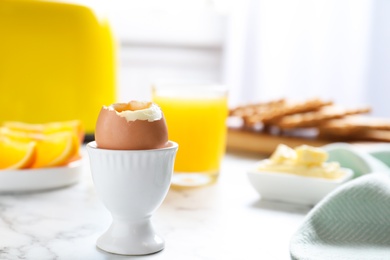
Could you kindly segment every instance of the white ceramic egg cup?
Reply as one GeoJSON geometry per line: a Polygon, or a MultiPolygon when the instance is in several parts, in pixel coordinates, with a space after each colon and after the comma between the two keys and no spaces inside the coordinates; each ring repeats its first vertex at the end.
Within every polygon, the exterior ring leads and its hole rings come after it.
{"type": "Polygon", "coordinates": [[[124,255],[142,255],[154,253],[162,250],[165,245],[163,238],[156,234],[151,222],[151,217],[161,204],[166,196],[169,188],[173,171],[175,156],[178,148],[178,144],[170,141],[166,148],[147,150],[110,150],[97,148],[96,142],[91,142],[87,144],[87,150],[89,155],[92,175],[96,191],[105,206],[110,212],[112,216],[112,224],[108,229],[97,241],[97,247],[107,252],[124,255]]]}

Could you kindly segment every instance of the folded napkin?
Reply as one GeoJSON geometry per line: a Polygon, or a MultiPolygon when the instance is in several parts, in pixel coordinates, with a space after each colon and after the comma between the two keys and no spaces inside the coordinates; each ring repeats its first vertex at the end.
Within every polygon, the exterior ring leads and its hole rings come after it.
{"type": "Polygon", "coordinates": [[[365,259],[369,260],[380,259],[390,259],[390,168],[387,166],[390,160],[390,149],[374,153],[368,153],[346,144],[334,144],[326,147],[332,160],[337,161],[344,167],[352,168],[355,173],[354,180],[348,182],[336,189],[319,202],[308,214],[299,228],[293,236],[290,242],[290,253],[292,259],[307,260],[311,259],[352,260],[365,259]]]}
{"type": "Polygon", "coordinates": [[[328,161],[335,161],[339,162],[342,167],[349,168],[354,171],[354,178],[359,177],[363,175],[368,173],[379,172],[385,172],[390,171],[389,164],[390,166],[390,145],[379,146],[372,148],[368,150],[356,147],[350,144],[344,143],[334,143],[322,147],[328,152],[329,156],[328,161]]]}
{"type": "Polygon", "coordinates": [[[369,147],[367,152],[375,158],[381,161],[387,165],[389,168],[390,166],[390,144],[383,144],[381,145],[375,145],[370,148],[369,147]]]}

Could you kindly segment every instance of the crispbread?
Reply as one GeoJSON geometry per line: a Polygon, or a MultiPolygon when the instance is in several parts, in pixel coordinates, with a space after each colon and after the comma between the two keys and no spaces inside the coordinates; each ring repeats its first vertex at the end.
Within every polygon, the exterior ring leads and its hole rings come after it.
{"type": "Polygon", "coordinates": [[[282,106],[285,102],[285,99],[277,99],[279,100],[275,100],[267,102],[255,103],[246,105],[238,106],[232,109],[230,109],[229,114],[231,116],[246,117],[261,113],[268,111],[274,107],[278,107],[282,106]]]}
{"type": "Polygon", "coordinates": [[[258,123],[262,123],[268,125],[272,124],[276,121],[283,117],[290,115],[318,110],[322,107],[330,105],[334,102],[330,101],[324,101],[315,97],[314,99],[310,99],[305,101],[299,102],[284,102],[280,105],[271,106],[267,109],[251,115],[245,115],[243,116],[246,126],[252,126],[258,123]]]}
{"type": "Polygon", "coordinates": [[[272,136],[300,136],[300,138],[329,140],[336,141],[381,141],[390,142],[390,119],[382,119],[362,115],[371,112],[371,108],[367,106],[363,106],[355,108],[347,108],[335,105],[332,101],[326,101],[316,98],[298,102],[291,102],[291,100],[283,99],[260,103],[241,106],[230,111],[230,116],[241,118],[241,128],[247,130],[258,133],[264,132],[272,136]]]}
{"type": "Polygon", "coordinates": [[[342,131],[346,133],[354,133],[366,130],[390,130],[390,120],[382,118],[376,118],[364,116],[350,116],[343,118],[339,119],[329,120],[318,126],[323,131],[328,131],[335,132],[342,131]]]}
{"type": "Polygon", "coordinates": [[[304,128],[311,127],[316,127],[322,124],[327,120],[341,118],[349,115],[353,115],[367,113],[371,111],[370,107],[355,108],[351,109],[345,108],[338,106],[332,105],[334,106],[326,106],[316,111],[309,112],[305,113],[299,113],[283,117],[274,123],[279,127],[283,129],[299,128],[306,127],[304,128]]]}

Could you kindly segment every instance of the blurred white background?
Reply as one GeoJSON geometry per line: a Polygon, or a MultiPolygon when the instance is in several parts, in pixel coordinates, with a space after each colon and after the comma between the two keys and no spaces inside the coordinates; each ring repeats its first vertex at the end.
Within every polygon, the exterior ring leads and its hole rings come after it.
{"type": "Polygon", "coordinates": [[[390,117],[390,15],[390,1],[384,0],[228,0],[126,0],[97,1],[77,0],[92,6],[103,15],[109,18],[118,41],[119,49],[119,100],[126,101],[133,99],[149,99],[151,83],[162,79],[174,82],[193,83],[191,82],[224,84],[230,87],[230,106],[282,97],[297,99],[316,97],[328,98],[346,106],[370,105],[373,109],[373,115],[390,117]]]}

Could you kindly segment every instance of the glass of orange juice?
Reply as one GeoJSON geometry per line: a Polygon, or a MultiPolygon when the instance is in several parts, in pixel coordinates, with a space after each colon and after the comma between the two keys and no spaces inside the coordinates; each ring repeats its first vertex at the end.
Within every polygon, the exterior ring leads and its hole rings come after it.
{"type": "Polygon", "coordinates": [[[179,143],[179,149],[176,157],[172,182],[172,187],[197,187],[215,183],[218,179],[222,157],[224,156],[226,145],[226,136],[227,130],[226,121],[228,113],[227,90],[225,86],[201,84],[197,85],[171,84],[155,84],[152,89],[152,94],[153,102],[160,106],[163,112],[167,123],[169,139],[179,143]]]}

